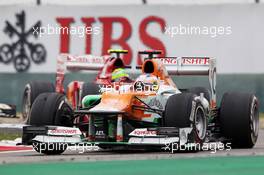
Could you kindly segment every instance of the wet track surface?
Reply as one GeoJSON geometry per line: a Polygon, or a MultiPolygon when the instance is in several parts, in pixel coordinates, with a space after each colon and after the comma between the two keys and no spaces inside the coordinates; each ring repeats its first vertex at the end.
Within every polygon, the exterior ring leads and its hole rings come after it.
{"type": "Polygon", "coordinates": [[[168,151],[104,151],[106,150],[100,151],[87,151],[83,153],[79,153],[79,151],[74,151],[68,150],[61,155],[43,155],[36,152],[34,150],[26,151],[4,152],[0,152],[0,164],[13,163],[26,163],[49,162],[54,161],[58,162],[65,161],[79,161],[77,162],[86,161],[99,161],[103,160],[107,161],[114,160],[134,160],[157,159],[183,158],[202,157],[227,156],[245,156],[264,155],[264,130],[260,130],[259,135],[258,141],[253,149],[232,149],[228,151],[224,150],[222,151],[218,150],[214,153],[211,151],[202,151],[194,153],[175,153],[173,154],[168,151]]]}

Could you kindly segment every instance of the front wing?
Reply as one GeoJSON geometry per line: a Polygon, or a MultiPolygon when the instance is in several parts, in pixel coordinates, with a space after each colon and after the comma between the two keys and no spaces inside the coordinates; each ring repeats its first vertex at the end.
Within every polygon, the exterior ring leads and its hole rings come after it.
{"type": "Polygon", "coordinates": [[[129,135],[129,139],[127,142],[109,141],[89,141],[89,139],[84,136],[78,128],[65,127],[55,126],[23,126],[22,145],[32,145],[33,142],[44,143],[60,143],[69,145],[84,144],[92,144],[96,145],[100,147],[109,147],[114,148],[115,146],[120,147],[120,146],[139,147],[143,147],[147,148],[153,146],[159,147],[163,147],[170,144],[176,144],[180,146],[189,143],[195,143],[193,135],[193,128],[182,128],[168,127],[146,128],[138,128],[132,131],[129,135]]]}

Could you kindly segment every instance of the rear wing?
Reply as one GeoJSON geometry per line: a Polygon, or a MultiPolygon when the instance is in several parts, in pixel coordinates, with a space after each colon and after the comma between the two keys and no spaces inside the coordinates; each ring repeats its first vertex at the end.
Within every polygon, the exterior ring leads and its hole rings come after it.
{"type": "Polygon", "coordinates": [[[129,52],[125,50],[110,50],[108,51],[109,55],[102,56],[86,55],[76,56],[68,54],[60,54],[57,59],[56,90],[56,92],[64,92],[63,85],[63,84],[65,73],[69,71],[73,72],[84,71],[82,70],[89,71],[97,71],[98,73],[95,82],[99,84],[102,84],[111,82],[111,78],[110,80],[112,71],[117,67],[131,68],[130,66],[126,66],[123,61],[120,57],[121,54],[125,54],[129,52]],[[114,53],[116,55],[113,57],[114,53]]]}
{"type": "Polygon", "coordinates": [[[101,70],[104,66],[104,64],[108,56],[97,56],[87,55],[79,56],[75,56],[68,54],[60,54],[57,59],[56,81],[56,92],[63,93],[64,93],[64,87],[63,85],[65,74],[68,71],[80,71],[84,70],[97,71],[101,70]]]}
{"type": "Polygon", "coordinates": [[[121,54],[127,54],[128,52],[127,50],[113,49],[109,49],[108,52],[109,55],[101,56],[87,55],[75,56],[67,54],[61,54],[58,59],[59,61],[59,59],[64,62],[65,66],[66,69],[72,71],[90,70],[93,71],[100,70],[105,66],[107,59],[111,57],[110,55],[113,54],[115,55],[115,58],[122,59],[120,58],[121,54]]]}
{"type": "MultiPolygon", "coordinates": [[[[190,75],[194,76],[198,75],[203,76],[208,76],[209,80],[211,95],[212,100],[210,105],[215,106],[216,104],[216,64],[215,59],[207,57],[152,57],[153,55],[146,59],[157,59],[161,61],[165,67],[169,75],[190,75]]],[[[57,65],[56,88],[56,92],[63,92],[63,88],[64,74],[68,71],[66,70],[73,71],[80,71],[84,70],[93,71],[101,71],[102,76],[105,74],[106,70],[103,70],[106,68],[105,63],[106,65],[106,60],[111,57],[109,55],[105,56],[95,56],[91,55],[75,56],[67,54],[60,54],[57,60],[57,65]]],[[[145,51],[141,53],[149,54],[151,53],[145,51]]]]}
{"type": "Polygon", "coordinates": [[[214,67],[215,67],[215,60],[211,58],[205,57],[167,57],[163,58],[157,58],[165,65],[166,69],[170,75],[209,75],[210,65],[214,67]]]}
{"type": "Polygon", "coordinates": [[[91,70],[99,70],[103,68],[105,62],[108,57],[109,56],[99,56],[89,55],[75,56],[67,54],[60,54],[57,60],[58,67],[63,66],[64,71],[68,70],[71,71],[91,70]]]}
{"type": "Polygon", "coordinates": [[[204,57],[155,57],[152,59],[158,59],[162,62],[166,69],[169,75],[181,75],[204,76],[208,76],[210,87],[212,100],[210,105],[215,106],[216,104],[216,61],[214,58],[204,57]]]}

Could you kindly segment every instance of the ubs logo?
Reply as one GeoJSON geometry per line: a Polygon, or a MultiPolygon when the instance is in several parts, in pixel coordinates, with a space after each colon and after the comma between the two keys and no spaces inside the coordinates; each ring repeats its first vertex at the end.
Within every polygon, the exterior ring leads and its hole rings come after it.
{"type": "Polygon", "coordinates": [[[41,25],[41,21],[37,21],[32,27],[27,30],[26,29],[26,15],[24,11],[15,15],[16,19],[16,23],[14,25],[9,22],[10,21],[5,21],[5,25],[4,32],[10,39],[14,37],[16,41],[13,43],[5,43],[0,46],[0,63],[7,64],[13,63],[15,68],[17,72],[23,72],[27,71],[30,67],[31,63],[31,59],[35,64],[40,64],[44,62],[45,62],[46,54],[46,50],[44,46],[42,44],[38,43],[33,43],[30,39],[31,37],[38,38],[39,34],[39,32],[34,32],[33,34],[33,28],[37,28],[39,29],[41,25]]]}

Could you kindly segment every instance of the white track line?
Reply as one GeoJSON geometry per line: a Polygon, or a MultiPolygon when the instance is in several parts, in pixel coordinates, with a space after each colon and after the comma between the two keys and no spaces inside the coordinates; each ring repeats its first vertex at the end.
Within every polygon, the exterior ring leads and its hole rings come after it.
{"type": "Polygon", "coordinates": [[[24,125],[25,126],[27,125],[24,124],[0,124],[0,128],[7,128],[18,129],[22,129],[24,125]]]}

